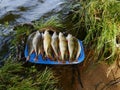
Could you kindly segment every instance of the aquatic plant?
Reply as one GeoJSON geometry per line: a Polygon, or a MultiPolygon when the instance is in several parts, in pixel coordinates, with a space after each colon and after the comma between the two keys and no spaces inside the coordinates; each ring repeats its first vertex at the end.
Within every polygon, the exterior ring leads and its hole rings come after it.
{"type": "Polygon", "coordinates": [[[120,31],[119,24],[120,26],[120,1],[116,0],[82,0],[77,3],[78,4],[72,5],[74,6],[72,7],[77,6],[77,9],[72,9],[72,14],[69,15],[67,19],[67,22],[70,23],[65,25],[70,28],[71,28],[71,32],[78,37],[78,38],[83,39],[84,43],[86,47],[86,49],[93,50],[94,52],[94,54],[89,58],[93,58],[93,60],[97,61],[104,60],[108,62],[112,62],[116,59],[116,55],[118,55],[116,45],[116,37],[120,31]]]}
{"type": "Polygon", "coordinates": [[[53,76],[55,75],[53,73],[47,66],[46,68],[42,70],[39,67],[39,71],[33,64],[31,67],[26,67],[22,65],[23,64],[17,61],[13,59],[15,58],[8,58],[5,62],[3,66],[0,69],[0,90],[54,90],[56,88],[57,78],[53,76]]]}

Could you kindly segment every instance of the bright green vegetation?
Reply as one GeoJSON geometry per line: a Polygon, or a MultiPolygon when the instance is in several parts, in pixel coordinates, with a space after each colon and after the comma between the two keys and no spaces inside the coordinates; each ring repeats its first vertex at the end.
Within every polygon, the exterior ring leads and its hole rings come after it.
{"type": "Polygon", "coordinates": [[[34,24],[35,29],[39,30],[45,28],[53,28],[58,29],[63,28],[63,26],[60,22],[60,20],[56,17],[51,17],[51,18],[47,20],[41,19],[39,21],[35,21],[34,24]]]}
{"type": "Polygon", "coordinates": [[[26,67],[22,65],[23,64],[17,61],[13,60],[13,58],[8,58],[10,59],[7,59],[4,65],[0,69],[0,90],[54,90],[56,88],[57,78],[55,78],[53,73],[50,69],[46,67],[47,68],[41,71],[40,67],[39,70],[33,65],[29,67],[26,67]]]}
{"type": "Polygon", "coordinates": [[[28,35],[33,31],[33,29],[32,25],[27,24],[29,25],[25,24],[24,24],[22,25],[17,26],[13,29],[15,29],[15,36],[13,40],[12,39],[12,44],[15,44],[13,45],[18,44],[20,43],[20,42],[25,40],[28,35]]]}
{"type": "Polygon", "coordinates": [[[73,13],[68,16],[67,20],[68,24],[66,24],[67,28],[68,28],[72,29],[69,31],[71,32],[78,37],[78,38],[83,39],[84,43],[86,47],[86,49],[94,50],[94,55],[91,56],[91,58],[95,58],[93,60],[97,61],[104,60],[110,63],[110,62],[114,62],[112,61],[116,60],[118,53],[117,54],[116,41],[116,36],[119,34],[120,30],[120,1],[116,0],[85,0],[87,1],[81,0],[81,2],[76,3],[78,4],[73,5],[73,13]]]}

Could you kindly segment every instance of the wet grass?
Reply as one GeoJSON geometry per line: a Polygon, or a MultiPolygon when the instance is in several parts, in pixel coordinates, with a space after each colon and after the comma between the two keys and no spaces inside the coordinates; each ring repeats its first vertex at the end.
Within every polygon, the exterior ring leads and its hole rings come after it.
{"type": "Polygon", "coordinates": [[[23,24],[19,25],[14,28],[15,33],[14,37],[11,41],[10,53],[7,59],[6,57],[2,62],[2,66],[0,68],[0,90],[53,90],[57,89],[58,78],[54,76],[54,73],[50,68],[46,67],[45,69],[32,64],[30,65],[24,64],[26,61],[24,55],[24,51],[27,38],[29,35],[31,33],[37,30],[39,30],[43,28],[50,27],[54,28],[61,27],[62,24],[58,24],[58,21],[52,18],[53,19],[48,20],[44,22],[38,21],[32,24],[23,24]]]}
{"type": "Polygon", "coordinates": [[[3,24],[4,24],[4,22],[16,21],[15,20],[15,19],[20,17],[20,15],[14,14],[13,14],[10,12],[8,12],[4,17],[0,18],[0,23],[3,24]]]}
{"type": "Polygon", "coordinates": [[[21,62],[19,62],[13,58],[9,57],[5,62],[3,66],[0,69],[0,90],[54,90],[56,87],[57,89],[56,85],[57,81],[58,81],[56,77],[54,77],[54,75],[52,71],[50,71],[52,70],[46,67],[45,69],[41,70],[40,68],[38,69],[33,65],[29,67],[25,67],[21,62]]]}
{"type": "Polygon", "coordinates": [[[75,6],[75,10],[73,7],[72,12],[72,13],[68,15],[67,19],[66,17],[66,22],[65,21],[66,28],[69,28],[70,32],[77,36],[78,38],[83,40],[86,47],[86,49],[93,50],[94,50],[94,55],[89,58],[93,58],[93,60],[98,62],[102,60],[107,61],[105,62],[112,63],[115,59],[116,61],[116,56],[118,55],[116,45],[116,37],[120,31],[119,24],[120,26],[120,1],[116,0],[85,0],[87,1],[82,0],[80,1],[78,1],[78,3],[73,5],[74,8],[75,6]],[[66,23],[67,21],[69,23],[66,23]]]}
{"type": "Polygon", "coordinates": [[[36,30],[41,30],[47,28],[45,29],[49,29],[60,30],[62,27],[63,29],[63,25],[60,21],[59,18],[55,17],[50,17],[50,18],[46,20],[42,18],[39,20],[34,22],[34,26],[36,30]]]}

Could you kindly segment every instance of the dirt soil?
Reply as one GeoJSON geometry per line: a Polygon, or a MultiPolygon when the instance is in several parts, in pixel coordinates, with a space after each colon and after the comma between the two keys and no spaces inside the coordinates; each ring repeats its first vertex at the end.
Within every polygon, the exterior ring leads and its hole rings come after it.
{"type": "Polygon", "coordinates": [[[87,70],[81,71],[82,69],[82,65],[78,65],[78,68],[81,74],[81,80],[83,85],[83,89],[81,86],[79,82],[78,76],[77,69],[74,68],[74,72],[71,70],[73,70],[72,66],[55,66],[53,67],[53,71],[55,72],[58,77],[59,75],[59,83],[60,89],[62,86],[62,89],[59,90],[120,90],[120,69],[116,67],[116,68],[113,69],[110,73],[108,77],[107,78],[107,73],[109,66],[104,63],[99,63],[101,64],[91,65],[86,69],[87,70]]]}

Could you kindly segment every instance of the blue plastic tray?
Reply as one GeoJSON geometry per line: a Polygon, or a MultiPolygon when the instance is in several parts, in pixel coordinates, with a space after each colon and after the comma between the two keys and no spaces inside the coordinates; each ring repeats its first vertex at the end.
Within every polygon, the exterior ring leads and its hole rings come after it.
{"type": "MultiPolygon", "coordinates": [[[[49,59],[43,60],[41,55],[38,56],[38,61],[35,61],[34,59],[36,55],[37,54],[33,53],[30,55],[30,59],[29,62],[39,64],[52,64],[50,65],[57,64],[61,65],[59,64],[63,65],[67,64],[65,65],[70,64],[76,64],[81,63],[84,59],[85,57],[84,50],[83,46],[82,41],[79,41],[81,46],[81,52],[77,62],[73,62],[71,63],[68,61],[65,62],[67,63],[61,63],[57,61],[53,61],[49,59]]],[[[27,46],[26,44],[25,51],[24,52],[26,58],[28,55],[28,51],[27,46]]]]}

